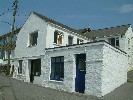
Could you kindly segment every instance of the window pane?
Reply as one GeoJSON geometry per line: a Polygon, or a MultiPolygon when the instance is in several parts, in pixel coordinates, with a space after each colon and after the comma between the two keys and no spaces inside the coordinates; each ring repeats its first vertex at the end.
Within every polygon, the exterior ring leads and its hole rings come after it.
{"type": "Polygon", "coordinates": [[[51,72],[50,79],[54,79],[54,75],[55,71],[54,64],[51,64],[51,72]]]}
{"type": "Polygon", "coordinates": [[[115,46],[115,38],[111,38],[111,45],[115,46]]]}
{"type": "Polygon", "coordinates": [[[83,40],[80,40],[80,43],[83,43],[83,40]]]}
{"type": "Polygon", "coordinates": [[[58,57],[57,59],[56,57],[56,62],[60,62],[60,57],[58,57]]]}
{"type": "Polygon", "coordinates": [[[39,76],[41,75],[41,59],[35,59],[37,60],[33,60],[34,71],[34,75],[39,76]]]}
{"type": "Polygon", "coordinates": [[[52,63],[56,62],[55,61],[55,58],[51,58],[52,63]]]}
{"type": "Polygon", "coordinates": [[[22,60],[19,61],[18,73],[21,74],[22,72],[22,60]]]}
{"type": "Polygon", "coordinates": [[[77,37],[77,44],[79,44],[79,39],[77,37]]]}
{"type": "Polygon", "coordinates": [[[84,69],[85,71],[86,67],[86,63],[84,59],[81,59],[79,60],[78,69],[84,69]]]}
{"type": "Polygon", "coordinates": [[[64,62],[64,57],[61,57],[61,62],[64,62]]]}
{"type": "Polygon", "coordinates": [[[68,45],[72,45],[73,43],[73,37],[72,36],[68,36],[68,45]]]}
{"type": "Polygon", "coordinates": [[[54,33],[54,43],[57,43],[57,39],[58,33],[56,30],[54,33]]]}
{"type": "Polygon", "coordinates": [[[53,57],[55,58],[51,58],[51,72],[50,79],[53,79],[59,81],[63,79],[64,77],[64,57],[53,57]]]}
{"type": "Polygon", "coordinates": [[[60,34],[58,37],[58,44],[62,44],[62,36],[60,34]]]}
{"type": "Polygon", "coordinates": [[[119,39],[117,39],[116,42],[116,46],[119,46],[119,39]]]}
{"type": "Polygon", "coordinates": [[[56,64],[55,67],[55,71],[54,76],[55,74],[55,80],[60,80],[60,64],[56,64]]]}
{"type": "Polygon", "coordinates": [[[60,67],[60,78],[64,78],[64,63],[62,63],[60,67]]]}
{"type": "Polygon", "coordinates": [[[30,34],[30,46],[38,45],[37,44],[38,32],[37,32],[30,34]]]}

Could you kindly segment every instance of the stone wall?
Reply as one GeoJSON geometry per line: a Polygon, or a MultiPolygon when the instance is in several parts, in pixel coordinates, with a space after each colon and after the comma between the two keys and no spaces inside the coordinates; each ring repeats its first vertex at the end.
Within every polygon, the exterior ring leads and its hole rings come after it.
{"type": "MultiPolygon", "coordinates": [[[[43,86],[52,88],[56,89],[61,90],[72,92],[75,92],[75,84],[76,72],[76,68],[75,55],[77,54],[86,53],[86,60],[87,64],[86,69],[86,81],[85,86],[86,88],[85,93],[90,95],[91,94],[95,91],[89,91],[95,89],[96,92],[97,88],[96,90],[94,86],[95,86],[100,83],[101,83],[101,79],[97,80],[98,83],[97,84],[93,84],[96,82],[94,81],[97,77],[101,77],[101,74],[95,74],[95,70],[94,67],[96,67],[95,60],[101,59],[102,55],[102,50],[103,44],[101,43],[91,43],[89,44],[79,45],[67,47],[53,49],[46,51],[46,54],[44,60],[45,65],[41,68],[43,69],[45,74],[43,74],[44,80],[42,84],[43,86]],[[51,57],[56,57],[58,56],[64,56],[64,80],[59,82],[60,81],[56,81],[50,80],[51,66],[51,57]],[[89,62],[93,63],[91,68],[90,65],[89,66],[88,62],[91,63],[89,62]]],[[[96,66],[100,69],[102,66],[101,62],[96,66]]],[[[98,86],[96,87],[102,87],[100,86],[102,85],[98,86]]],[[[92,94],[96,95],[95,93],[92,94]]],[[[99,72],[99,70],[96,71],[99,72]]]]}
{"type": "Polygon", "coordinates": [[[68,47],[64,47],[63,51],[62,49],[61,51],[60,48],[55,50],[56,51],[51,50],[53,51],[46,51],[46,54],[43,61],[44,63],[44,65],[42,67],[44,73],[43,74],[44,80],[42,84],[43,86],[52,88],[56,89],[61,90],[72,92],[75,92],[75,84],[76,70],[75,55],[76,54],[85,53],[85,49],[83,48],[77,47],[79,48],[69,48],[68,50],[68,47]],[[59,56],[64,56],[64,80],[62,81],[58,81],[50,80],[51,66],[51,57],[56,57],[59,56]]]}
{"type": "Polygon", "coordinates": [[[125,83],[126,81],[127,83],[127,73],[128,63],[128,59],[126,53],[122,52],[119,50],[109,45],[104,45],[103,50],[103,59],[102,74],[102,85],[101,89],[102,91],[102,95],[104,95],[112,91],[116,88],[125,83]]]}
{"type": "Polygon", "coordinates": [[[119,86],[126,82],[127,76],[126,78],[127,68],[127,58],[126,54],[118,49],[115,48],[104,42],[98,42],[94,43],[87,44],[81,45],[79,45],[67,47],[52,49],[47,50],[46,53],[46,54],[43,60],[44,64],[42,67],[42,68],[44,72],[42,76],[43,77],[43,81],[42,85],[46,87],[54,88],[55,89],[67,91],[71,92],[75,92],[75,86],[76,70],[75,55],[78,54],[82,53],[86,53],[86,66],[85,85],[85,94],[90,95],[94,95],[99,97],[104,95],[110,92],[119,86]],[[56,81],[50,80],[51,66],[51,57],[56,57],[59,56],[64,56],[64,80],[62,81],[56,81]]]}
{"type": "Polygon", "coordinates": [[[103,64],[103,44],[99,44],[99,45],[87,47],[86,48],[87,53],[86,54],[86,69],[85,84],[85,94],[90,95],[101,96],[102,92],[101,90],[102,82],[102,72],[103,68],[102,70],[103,64]]]}

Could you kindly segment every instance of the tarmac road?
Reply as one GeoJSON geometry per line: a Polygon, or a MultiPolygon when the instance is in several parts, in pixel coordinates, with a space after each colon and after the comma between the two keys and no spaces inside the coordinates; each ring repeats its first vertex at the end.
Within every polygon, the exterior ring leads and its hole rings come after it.
{"type": "Polygon", "coordinates": [[[29,83],[25,83],[25,82],[14,79],[10,77],[8,77],[2,74],[0,74],[0,100],[133,100],[133,83],[130,83],[128,82],[115,89],[115,90],[108,94],[103,97],[99,98],[92,96],[87,96],[82,94],[74,93],[70,93],[62,91],[52,89],[48,88],[47,88],[33,84],[29,83]]]}

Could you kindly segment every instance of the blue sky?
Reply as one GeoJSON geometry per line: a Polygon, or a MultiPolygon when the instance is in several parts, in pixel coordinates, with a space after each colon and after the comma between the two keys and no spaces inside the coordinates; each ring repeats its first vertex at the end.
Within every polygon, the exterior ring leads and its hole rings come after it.
{"type": "MultiPolygon", "coordinates": [[[[99,29],[116,26],[122,25],[129,24],[133,25],[133,0],[18,0],[19,2],[18,6],[19,6],[16,19],[15,27],[21,27],[24,23],[28,17],[31,11],[35,11],[48,17],[54,19],[54,20],[66,25],[75,29],[86,28],[90,28],[93,30],[99,29]]],[[[12,7],[14,0],[0,0],[0,15],[4,12],[6,13],[0,17],[0,35],[3,34],[7,33],[11,31],[11,25],[8,25],[11,24],[12,22],[12,15],[13,11],[7,9],[12,9],[12,7]],[[8,22],[9,24],[5,23],[2,22],[8,22]]]]}

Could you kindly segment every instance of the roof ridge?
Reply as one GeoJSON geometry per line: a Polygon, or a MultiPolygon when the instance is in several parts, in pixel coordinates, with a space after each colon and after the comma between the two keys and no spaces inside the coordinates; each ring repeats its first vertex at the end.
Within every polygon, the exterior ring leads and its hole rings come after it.
{"type": "Polygon", "coordinates": [[[125,24],[127,25],[123,25],[111,27],[101,29],[93,30],[91,31],[96,31],[101,30],[110,29],[119,27],[126,26],[130,26],[132,24],[125,24]]]}
{"type": "Polygon", "coordinates": [[[46,22],[50,22],[54,24],[56,24],[62,27],[67,29],[68,30],[75,32],[77,32],[77,30],[68,26],[54,20],[53,19],[41,14],[34,11],[31,12],[45,20],[46,22]]]}

